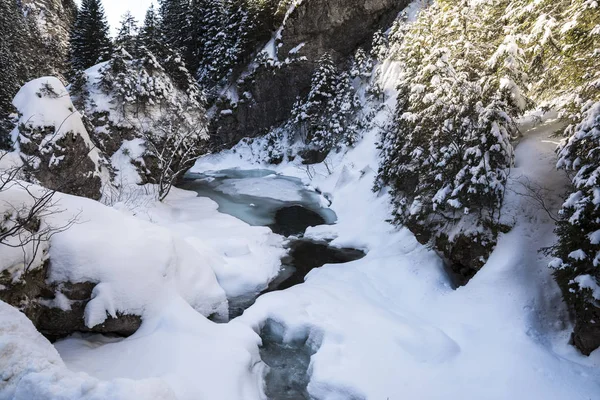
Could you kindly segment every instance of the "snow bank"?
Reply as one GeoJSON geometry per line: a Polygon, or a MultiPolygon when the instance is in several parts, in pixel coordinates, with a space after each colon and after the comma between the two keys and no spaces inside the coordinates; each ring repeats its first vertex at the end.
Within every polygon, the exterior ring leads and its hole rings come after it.
{"type": "Polygon", "coordinates": [[[49,280],[57,282],[97,282],[92,299],[86,306],[85,323],[90,327],[102,323],[108,315],[114,316],[119,312],[146,316],[158,310],[165,298],[180,295],[199,312],[206,316],[213,314],[227,315],[227,303],[224,292],[219,285],[211,267],[214,254],[208,248],[200,252],[175,233],[139,218],[132,217],[94,201],[60,194],[57,199],[66,212],[51,216],[50,220],[76,217],[78,222],[68,230],[53,237],[50,248],[51,269],[49,280]]]}
{"type": "MultiPolygon", "coordinates": [[[[40,368],[48,377],[26,368],[34,356],[21,352],[14,355],[28,380],[10,381],[17,389],[27,384],[22,399],[41,398],[87,398],[100,399],[112,398],[145,399],[261,399],[263,368],[258,352],[259,336],[249,327],[240,323],[216,324],[204,317],[215,314],[224,320],[228,315],[225,287],[228,295],[244,294],[264,288],[280,268],[280,258],[284,253],[281,237],[262,227],[252,227],[232,217],[218,213],[216,203],[181,190],[174,190],[165,203],[153,203],[140,206],[138,217],[133,216],[125,207],[118,210],[84,198],[57,194],[58,206],[64,211],[48,218],[50,223],[60,223],[76,215],[78,223],[68,230],[53,237],[50,248],[50,281],[97,282],[85,312],[85,323],[90,327],[120,313],[142,314],[142,326],[132,337],[122,340],[98,336],[74,337],[57,343],[56,347],[71,370],[84,371],[102,382],[81,374],[65,375],[63,362],[47,341],[45,353],[35,356],[59,366],[47,373],[45,363],[40,368]],[[71,390],[71,376],[77,377],[75,389],[71,390]]],[[[0,343],[16,341],[0,325],[0,343]]],[[[5,317],[14,324],[16,310],[6,306],[12,312],[5,317]]],[[[0,368],[4,359],[0,356],[0,368]]]]}
{"type": "Polygon", "coordinates": [[[273,234],[269,228],[263,227],[251,226],[234,217],[217,212],[218,204],[207,198],[195,197],[195,193],[174,189],[167,199],[166,204],[158,204],[148,210],[148,218],[184,238],[187,243],[202,254],[210,254],[209,264],[217,276],[219,284],[225,291],[228,297],[235,297],[260,291],[267,287],[268,283],[276,276],[281,266],[281,258],[285,253],[282,236],[273,234]]]}
{"type": "Polygon", "coordinates": [[[0,382],[0,398],[18,400],[92,400],[109,399],[172,400],[177,399],[167,384],[157,379],[149,379],[137,381],[119,379],[103,382],[82,373],[76,373],[68,370],[55,349],[35,328],[25,315],[0,300],[0,382]]]}
{"type": "Polygon", "coordinates": [[[161,377],[172,387],[178,400],[216,399],[223,400],[257,400],[262,398],[262,376],[264,365],[260,361],[258,346],[260,339],[252,330],[238,323],[215,324],[200,316],[180,299],[173,298],[165,304],[164,311],[146,320],[136,334],[122,341],[110,341],[100,336],[68,339],[58,342],[56,346],[67,364],[72,369],[86,372],[100,379],[126,378],[143,381],[147,377],[161,377]]]}

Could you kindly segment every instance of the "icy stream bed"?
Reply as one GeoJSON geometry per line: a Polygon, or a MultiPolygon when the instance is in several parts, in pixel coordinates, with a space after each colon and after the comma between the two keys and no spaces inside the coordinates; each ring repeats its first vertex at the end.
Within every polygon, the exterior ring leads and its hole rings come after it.
{"type": "MultiPolygon", "coordinates": [[[[308,227],[335,223],[336,215],[328,206],[328,201],[321,194],[302,184],[300,179],[276,174],[268,170],[226,170],[199,174],[188,174],[181,188],[196,191],[200,197],[208,197],[219,204],[219,211],[236,217],[252,225],[268,226],[276,233],[293,237],[287,242],[288,256],[282,259],[282,267],[278,275],[265,290],[229,299],[229,319],[237,318],[263,294],[292,287],[303,282],[306,275],[313,269],[328,264],[339,264],[356,260],[365,257],[364,251],[348,248],[334,248],[326,241],[317,241],[301,238],[308,227]]],[[[278,400],[310,399],[308,392],[310,358],[314,353],[314,345],[309,345],[306,338],[288,343],[284,341],[284,329],[272,321],[266,321],[260,333],[263,344],[259,347],[261,359],[269,367],[265,376],[265,394],[269,399],[278,400]]]]}
{"type": "MultiPolygon", "coordinates": [[[[189,192],[176,192],[176,197],[167,202],[167,216],[174,219],[168,225],[185,237],[202,239],[203,245],[222,247],[226,259],[232,260],[269,249],[240,243],[243,234],[240,224],[258,234],[267,227],[286,238],[268,233],[278,239],[281,262],[280,271],[260,288],[247,290],[240,295],[230,295],[231,290],[226,290],[229,309],[229,320],[216,317],[210,328],[223,334],[231,335],[243,326],[236,320],[264,294],[288,289],[303,282],[309,272],[326,264],[340,264],[363,258],[366,254],[358,249],[333,247],[326,238],[315,239],[303,238],[306,228],[333,224],[338,217],[329,207],[329,201],[317,191],[302,183],[301,179],[276,174],[268,170],[225,170],[212,172],[189,174],[179,188],[198,193],[196,198],[189,192]],[[219,220],[212,213],[210,218],[199,217],[205,208],[218,207],[219,220]],[[222,238],[229,238],[232,242],[222,243],[222,238]],[[199,236],[198,229],[207,232],[199,236]]],[[[141,369],[130,365],[133,359],[121,360],[122,368],[106,368],[122,354],[131,353],[143,357],[143,346],[153,345],[155,340],[167,340],[162,331],[165,326],[169,327],[169,332],[179,337],[182,333],[172,331],[185,323],[177,314],[160,321],[145,321],[137,333],[127,339],[95,335],[76,334],[54,344],[69,367],[76,371],[84,371],[102,379],[121,377],[138,379],[147,375],[149,369],[151,376],[161,375],[169,370],[168,360],[161,370],[150,362],[141,369]]],[[[319,346],[307,337],[301,337],[291,342],[284,338],[284,327],[266,318],[263,325],[254,331],[261,337],[253,357],[259,357],[265,367],[264,371],[254,371],[267,399],[308,399],[309,367],[311,357],[319,346]]],[[[191,332],[185,327],[186,339],[180,338],[183,348],[202,338],[194,333],[209,328],[196,329],[195,325],[191,332]]],[[[235,287],[225,280],[234,278],[234,273],[225,271],[216,275],[223,288],[235,287]]],[[[176,350],[171,349],[160,357],[166,361],[171,357],[183,357],[176,350]]],[[[214,357],[221,357],[217,343],[207,345],[214,357]]],[[[151,216],[158,223],[163,223],[160,213],[151,216]]],[[[204,318],[195,324],[212,324],[204,318]]],[[[251,262],[261,264],[258,258],[251,262]]],[[[182,398],[189,398],[186,392],[182,398]]]]}
{"type": "Polygon", "coordinates": [[[229,298],[230,319],[236,318],[255,302],[256,298],[265,293],[285,289],[303,282],[304,278],[312,269],[320,267],[327,263],[343,263],[361,258],[365,255],[362,251],[353,249],[340,249],[329,246],[327,242],[317,242],[301,238],[308,227],[333,224],[336,220],[336,214],[328,207],[328,200],[318,192],[303,184],[300,179],[281,175],[267,169],[245,170],[230,169],[203,173],[189,173],[180,188],[196,192],[201,197],[207,197],[219,204],[219,212],[231,215],[253,226],[268,226],[276,233],[291,237],[286,245],[290,254],[282,260],[282,267],[279,273],[264,290],[229,298]]]}
{"type": "Polygon", "coordinates": [[[333,224],[336,220],[336,214],[329,208],[329,201],[318,192],[303,184],[301,179],[279,175],[272,171],[263,169],[251,170],[240,170],[233,169],[227,170],[187,174],[181,188],[195,192],[202,197],[208,197],[219,205],[219,212],[231,215],[253,226],[270,226],[274,232],[287,235],[294,234],[302,234],[307,227],[325,224],[333,224]]]}

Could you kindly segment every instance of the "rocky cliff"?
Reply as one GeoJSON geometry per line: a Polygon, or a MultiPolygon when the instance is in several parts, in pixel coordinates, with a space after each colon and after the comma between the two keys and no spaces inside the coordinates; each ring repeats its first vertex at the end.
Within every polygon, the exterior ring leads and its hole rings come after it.
{"type": "MultiPolygon", "coordinates": [[[[239,80],[237,90],[247,101],[241,101],[236,103],[232,113],[221,113],[213,122],[213,129],[217,134],[217,146],[232,146],[244,137],[253,137],[259,135],[280,124],[288,118],[292,107],[298,96],[305,95],[310,86],[311,75],[314,69],[316,61],[325,53],[330,53],[337,64],[342,64],[360,47],[369,47],[374,33],[380,29],[386,29],[393,21],[399,12],[407,6],[409,0],[304,0],[298,5],[290,8],[284,22],[274,37],[276,57],[281,64],[276,69],[260,66],[254,71],[250,79],[239,80]],[[298,61],[288,63],[283,60],[292,58],[298,61]]],[[[228,103],[220,109],[229,107],[228,103]]]]}

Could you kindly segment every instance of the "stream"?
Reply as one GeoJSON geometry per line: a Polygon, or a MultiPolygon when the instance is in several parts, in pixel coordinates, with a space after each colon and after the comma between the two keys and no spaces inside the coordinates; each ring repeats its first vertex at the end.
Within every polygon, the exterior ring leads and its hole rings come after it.
{"type": "MultiPolygon", "coordinates": [[[[316,241],[303,238],[304,233],[308,227],[335,223],[337,217],[330,208],[328,200],[318,192],[302,184],[300,179],[278,175],[271,170],[223,170],[214,172],[188,174],[179,188],[194,191],[201,197],[207,197],[218,203],[220,212],[234,216],[253,226],[268,226],[276,233],[288,237],[287,245],[288,255],[282,259],[282,267],[279,273],[262,292],[229,299],[229,318],[233,319],[239,316],[263,294],[292,287],[303,282],[309,272],[326,264],[350,262],[365,257],[365,252],[356,249],[332,247],[327,241],[316,241]]],[[[261,331],[262,345],[260,349],[261,358],[269,367],[265,380],[265,393],[271,400],[291,400],[310,399],[307,388],[310,377],[308,371],[311,357],[315,352],[315,343],[307,343],[307,338],[289,343],[283,341],[283,328],[272,321],[267,321],[261,331]]]]}

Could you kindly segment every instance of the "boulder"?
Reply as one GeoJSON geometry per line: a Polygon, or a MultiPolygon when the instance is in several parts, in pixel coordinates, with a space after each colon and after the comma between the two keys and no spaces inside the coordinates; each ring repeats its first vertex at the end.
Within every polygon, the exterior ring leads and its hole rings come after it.
{"type": "Polygon", "coordinates": [[[20,152],[29,181],[40,183],[44,187],[70,194],[96,199],[101,198],[103,158],[91,140],[83,122],[81,114],[74,108],[67,90],[56,77],[44,77],[29,82],[22,87],[12,102],[20,115],[14,138],[14,146],[20,152]]]}
{"type": "Polygon", "coordinates": [[[133,334],[139,327],[142,321],[140,316],[119,314],[114,318],[109,316],[104,323],[91,327],[87,327],[84,321],[84,313],[87,303],[91,300],[92,292],[97,283],[83,282],[78,283],[64,282],[57,284],[50,284],[47,280],[49,262],[45,262],[42,267],[28,270],[16,283],[7,271],[0,275],[0,300],[15,307],[25,314],[32,322],[38,331],[52,341],[67,336],[76,332],[111,334],[126,336],[133,334]]]}

